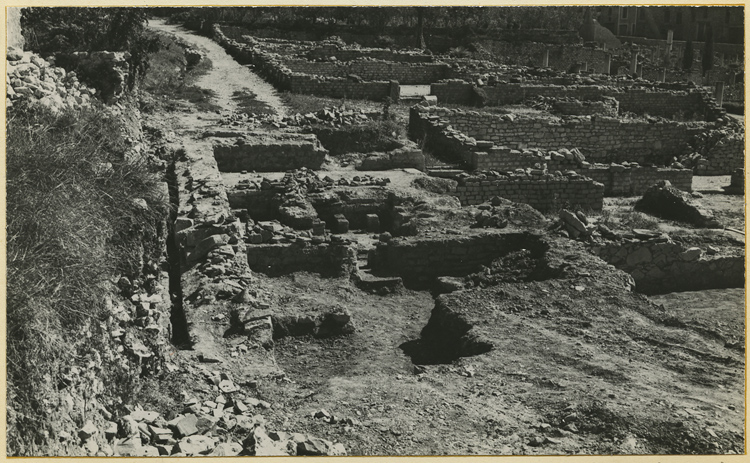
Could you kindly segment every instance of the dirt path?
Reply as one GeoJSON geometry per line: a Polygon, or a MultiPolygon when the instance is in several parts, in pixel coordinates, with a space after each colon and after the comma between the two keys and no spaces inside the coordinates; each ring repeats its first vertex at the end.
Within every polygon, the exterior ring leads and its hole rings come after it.
{"type": "Polygon", "coordinates": [[[210,72],[203,76],[196,82],[197,86],[215,92],[216,103],[224,109],[235,111],[239,107],[232,95],[249,91],[255,94],[255,98],[271,107],[277,114],[282,116],[286,114],[286,109],[273,86],[266,82],[248,68],[238,63],[219,45],[209,38],[198,35],[180,26],[167,24],[161,19],[151,19],[148,26],[159,31],[170,33],[205,51],[213,66],[210,72]]]}

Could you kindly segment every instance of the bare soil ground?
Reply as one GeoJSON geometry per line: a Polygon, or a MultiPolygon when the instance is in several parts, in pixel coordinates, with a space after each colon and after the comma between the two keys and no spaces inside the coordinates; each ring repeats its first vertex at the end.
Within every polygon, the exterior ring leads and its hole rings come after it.
{"type": "MultiPolygon", "coordinates": [[[[744,311],[740,301],[743,290],[656,297],[657,306],[643,296],[625,291],[621,273],[608,270],[577,242],[555,237],[555,262],[566,263],[566,273],[555,279],[538,282],[506,283],[490,288],[458,292],[436,299],[430,292],[402,289],[382,297],[360,290],[348,279],[329,279],[303,272],[274,279],[257,273],[254,284],[270,304],[291,312],[311,305],[347,307],[357,330],[351,335],[320,339],[309,336],[276,339],[271,352],[278,371],[262,374],[250,365],[259,354],[235,355],[233,340],[223,337],[227,322],[218,321],[204,328],[217,355],[230,361],[212,368],[240,371],[253,385],[249,393],[272,404],[263,414],[272,430],[309,433],[344,444],[351,455],[482,455],[565,454],[744,453],[744,311]],[[415,365],[402,346],[417,339],[437,307],[458,316],[494,345],[491,352],[442,364],[415,365]],[[323,408],[336,417],[331,424],[312,415],[323,408]],[[709,305],[719,299],[720,308],[709,305]]],[[[273,89],[244,67],[238,65],[211,40],[156,22],[153,27],[173,33],[207,51],[214,67],[198,84],[217,93],[216,103],[229,112],[240,109],[234,96],[241,91],[281,113],[287,111],[273,89]]],[[[190,110],[176,114],[151,116],[174,131],[173,141],[210,154],[198,139],[200,133],[218,120],[217,114],[190,110]]],[[[211,393],[191,351],[175,351],[172,363],[176,371],[157,386],[177,397],[180,390],[208,397],[211,393]]],[[[728,223],[744,231],[743,199],[706,192],[703,199],[728,223]]],[[[399,171],[371,173],[390,177],[394,188],[417,196],[432,197],[411,187],[413,173],[399,171]]],[[[608,199],[605,208],[627,221],[632,199],[608,199]]],[[[338,167],[332,176],[352,176],[356,172],[338,167]]],[[[455,226],[466,226],[467,222],[454,212],[455,226]]],[[[227,185],[237,181],[236,174],[224,175],[227,185]]],[[[677,229],[677,225],[654,222],[653,226],[677,229]]],[[[435,199],[434,210],[449,217],[435,199]]],[[[372,237],[350,235],[363,243],[372,237]]],[[[713,190],[713,184],[695,189],[713,190]]]]}

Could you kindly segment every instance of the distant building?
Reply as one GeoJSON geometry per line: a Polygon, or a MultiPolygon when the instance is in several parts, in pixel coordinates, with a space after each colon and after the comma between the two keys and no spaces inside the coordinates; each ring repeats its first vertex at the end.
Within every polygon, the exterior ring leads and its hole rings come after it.
{"type": "Polygon", "coordinates": [[[708,28],[713,28],[714,42],[740,44],[744,43],[744,7],[740,6],[602,6],[597,8],[599,15],[597,19],[600,24],[610,30],[619,38],[628,37],[643,37],[655,39],[666,39],[668,30],[674,30],[674,40],[686,40],[690,39],[700,42],[705,41],[708,28]]]}

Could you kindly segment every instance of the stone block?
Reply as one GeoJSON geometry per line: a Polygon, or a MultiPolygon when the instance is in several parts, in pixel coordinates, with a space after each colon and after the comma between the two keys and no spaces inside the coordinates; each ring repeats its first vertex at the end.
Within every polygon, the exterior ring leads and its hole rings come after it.
{"type": "Polygon", "coordinates": [[[349,232],[349,222],[343,214],[336,214],[334,217],[335,224],[334,226],[333,233],[340,234],[349,232]]]}
{"type": "Polygon", "coordinates": [[[377,214],[366,214],[367,232],[369,233],[380,233],[380,220],[377,214]]]}

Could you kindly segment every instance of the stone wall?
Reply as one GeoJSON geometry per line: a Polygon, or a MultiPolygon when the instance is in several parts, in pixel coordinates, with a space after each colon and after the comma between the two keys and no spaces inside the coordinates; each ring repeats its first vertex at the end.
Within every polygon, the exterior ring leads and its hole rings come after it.
{"type": "Polygon", "coordinates": [[[410,52],[398,51],[381,48],[353,48],[343,47],[333,44],[329,44],[314,48],[307,52],[306,56],[310,59],[329,59],[334,56],[338,61],[351,61],[363,58],[368,58],[399,63],[429,63],[434,61],[433,55],[425,54],[417,52],[410,52]]]}
{"type": "Polygon", "coordinates": [[[660,168],[654,167],[628,167],[614,165],[603,167],[593,166],[579,172],[604,185],[604,195],[609,196],[634,196],[641,195],[651,186],[660,180],[668,180],[674,187],[683,191],[692,191],[692,183],[693,173],[691,169],[660,168]]]}
{"type": "Polygon", "coordinates": [[[234,145],[229,142],[221,141],[214,145],[214,156],[221,172],[232,172],[251,171],[264,172],[285,171],[304,167],[317,170],[321,167],[327,153],[313,134],[282,134],[272,137],[264,136],[255,138],[251,136],[244,139],[239,139],[234,145]]]}
{"type": "MultiPolygon", "coordinates": [[[[581,149],[589,162],[627,162],[634,161],[642,164],[665,165],[673,158],[688,152],[688,143],[702,128],[676,122],[621,121],[617,119],[599,116],[561,120],[525,118],[481,112],[431,107],[415,107],[414,112],[419,112],[418,117],[411,117],[410,122],[421,126],[424,134],[425,120],[443,126],[449,125],[469,137],[519,149],[527,148],[556,149],[563,147],[581,149]]],[[[411,133],[420,134],[420,128],[410,128],[411,133]]]]}
{"type": "Polygon", "coordinates": [[[537,254],[544,253],[543,246],[538,236],[526,233],[512,233],[480,232],[472,235],[434,237],[428,236],[395,238],[386,243],[381,242],[368,256],[368,263],[376,275],[400,276],[407,283],[432,279],[442,276],[463,276],[480,270],[482,265],[488,265],[497,258],[520,249],[528,249],[537,254]]]}
{"type": "Polygon", "coordinates": [[[734,170],[745,167],[745,139],[744,132],[741,133],[730,133],[720,139],[704,153],[704,159],[698,161],[696,168],[696,173],[700,175],[730,175],[734,170]]]}
{"type": "Polygon", "coordinates": [[[480,204],[489,200],[496,195],[515,202],[528,204],[541,212],[554,211],[563,207],[572,208],[579,206],[585,210],[601,210],[603,206],[604,185],[589,178],[577,175],[551,175],[539,173],[533,175],[519,174],[491,178],[486,176],[459,177],[455,193],[461,202],[462,206],[480,204]]]}
{"type": "Polygon", "coordinates": [[[425,170],[425,156],[419,148],[412,148],[407,147],[386,153],[378,153],[370,154],[366,157],[356,164],[356,169],[364,171],[372,170],[373,171],[413,168],[423,171],[425,170]]]}
{"type": "MultiPolygon", "coordinates": [[[[701,89],[692,89],[688,91],[651,90],[643,88],[624,88],[616,86],[592,85],[564,85],[512,83],[480,87],[486,98],[483,102],[485,106],[502,106],[522,103],[528,99],[539,97],[562,99],[574,99],[582,101],[600,101],[607,97],[615,98],[619,104],[619,111],[638,114],[683,119],[692,118],[712,120],[721,115],[722,112],[711,95],[701,89]]],[[[431,94],[437,96],[439,103],[474,105],[476,101],[472,83],[459,80],[450,80],[431,84],[431,94]]],[[[566,114],[575,114],[575,112],[566,112],[566,114]]]]}
{"type": "Polygon", "coordinates": [[[388,81],[357,81],[347,78],[318,76],[295,72],[284,65],[282,55],[267,52],[260,47],[238,42],[227,37],[218,25],[214,25],[212,33],[214,39],[222,46],[240,63],[254,65],[255,70],[279,90],[326,97],[356,99],[365,99],[379,101],[389,98],[395,101],[399,99],[399,84],[396,80],[388,81]]]}
{"type": "Polygon", "coordinates": [[[354,247],[348,244],[323,243],[314,244],[307,240],[302,239],[290,244],[260,244],[247,246],[247,258],[250,269],[271,276],[277,276],[300,271],[319,273],[328,276],[342,276],[351,274],[356,268],[357,255],[354,247]]]}
{"type": "Polygon", "coordinates": [[[362,60],[341,62],[321,61],[313,61],[302,59],[284,59],[283,64],[293,72],[306,74],[336,77],[345,77],[354,75],[365,81],[386,81],[395,80],[404,85],[421,84],[428,84],[445,78],[448,70],[448,65],[444,63],[405,63],[376,60],[362,60]]]}
{"type": "Polygon", "coordinates": [[[630,274],[635,281],[637,291],[648,294],[665,293],[679,291],[734,287],[743,287],[745,283],[744,255],[704,256],[700,248],[686,248],[664,235],[659,237],[645,240],[634,239],[595,245],[591,247],[593,253],[614,266],[630,274]]]}

